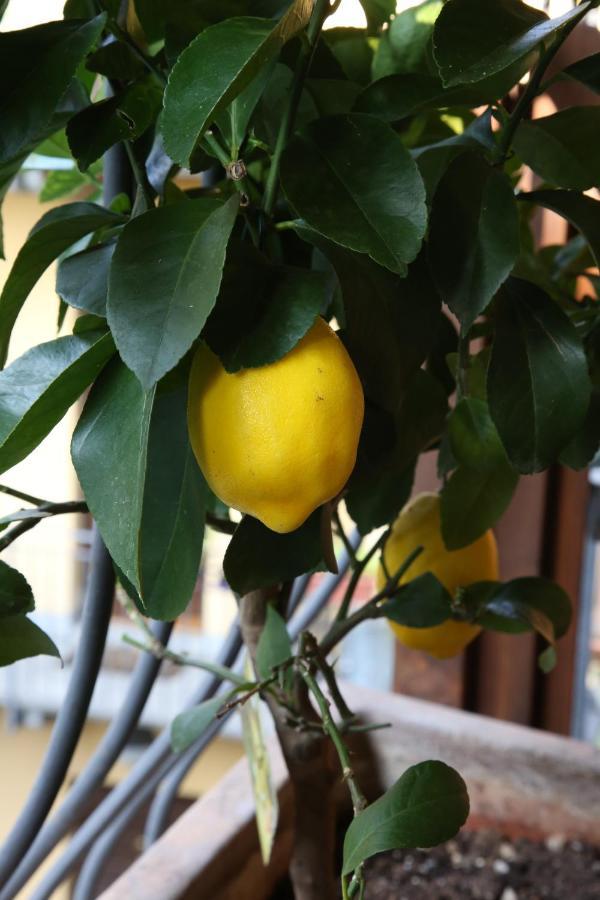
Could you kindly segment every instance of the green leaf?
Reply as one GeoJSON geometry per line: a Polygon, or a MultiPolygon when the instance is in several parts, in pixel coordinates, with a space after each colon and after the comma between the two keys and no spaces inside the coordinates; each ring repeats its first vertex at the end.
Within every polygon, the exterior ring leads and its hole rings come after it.
{"type": "Polygon", "coordinates": [[[225,141],[231,152],[232,159],[236,158],[246,136],[247,130],[255,109],[268,82],[273,74],[274,64],[272,63],[261,70],[242,92],[236,96],[229,106],[217,115],[216,122],[225,141]]]}
{"type": "Polygon", "coordinates": [[[89,71],[101,74],[118,82],[124,82],[133,81],[146,73],[146,67],[135,51],[133,47],[123,41],[116,40],[102,46],[87,57],[86,67],[89,71]]]}
{"type": "Polygon", "coordinates": [[[456,550],[466,546],[476,540],[495,524],[502,515],[510,502],[518,481],[518,475],[507,462],[490,469],[470,469],[462,465],[454,471],[444,486],[441,493],[441,521],[442,535],[447,549],[456,550]]]}
{"type": "Polygon", "coordinates": [[[71,448],[72,460],[88,505],[112,558],[140,594],[140,583],[138,538],[141,519],[146,469],[148,437],[154,391],[144,393],[139,382],[127,368],[115,360],[93,387],[74,433],[71,448]]]}
{"type": "Polygon", "coordinates": [[[259,678],[265,680],[271,677],[274,669],[290,659],[293,654],[292,646],[285,621],[272,605],[268,603],[265,623],[258,642],[256,656],[256,667],[259,678]]]}
{"type": "Polygon", "coordinates": [[[227,697],[217,696],[205,701],[194,707],[179,714],[172,723],[170,736],[172,750],[177,753],[184,751],[197,740],[216,717],[220,709],[225,704],[227,697]]]}
{"type": "Polygon", "coordinates": [[[110,270],[108,301],[108,321],[118,349],[124,361],[135,373],[145,389],[149,389],[182,358],[197,337],[215,303],[220,285],[228,240],[237,214],[239,201],[237,194],[225,203],[207,199],[153,209],[131,220],[120,236],[110,270]],[[140,258],[157,259],[158,265],[140,266],[140,258]]]}
{"type": "Polygon", "coordinates": [[[144,393],[139,382],[127,368],[116,360],[95,384],[73,436],[72,458],[89,507],[114,561],[139,594],[146,614],[154,618],[173,620],[188,605],[196,581],[202,545],[205,501],[204,483],[189,445],[186,420],[186,374],[184,365],[148,393],[144,393]]]}
{"type": "Polygon", "coordinates": [[[573,106],[554,114],[528,122],[521,122],[516,132],[513,144],[517,156],[530,167],[545,181],[557,187],[582,191],[600,184],[600,162],[594,146],[600,127],[600,107],[590,106],[573,106]]]}
{"type": "Polygon", "coordinates": [[[66,257],[59,263],[56,281],[56,290],[61,299],[70,306],[97,316],[106,317],[106,308],[109,271],[116,244],[116,240],[105,243],[96,244],[84,250],[66,257]]]}
{"type": "Polygon", "coordinates": [[[0,373],[0,471],[5,471],[26,457],[64,416],[70,407],[95,379],[114,351],[114,345],[110,336],[95,331],[79,336],[67,336],[33,347],[0,373]]]}
{"type": "Polygon", "coordinates": [[[45,203],[55,200],[81,190],[83,186],[88,185],[89,181],[76,169],[69,170],[57,170],[49,172],[47,176],[43,187],[39,195],[40,202],[45,203]]]}
{"type": "Polygon", "coordinates": [[[179,164],[188,165],[199,139],[218,113],[242,92],[263,67],[273,59],[285,42],[306,24],[312,5],[304,0],[295,0],[279,22],[249,17],[230,18],[201,32],[183,52],[173,67],[165,93],[163,114],[161,126],[167,153],[179,164]]]}
{"type": "Polygon", "coordinates": [[[431,270],[442,298],[459,318],[465,329],[469,329],[477,317],[485,308],[511,272],[520,250],[518,213],[512,185],[507,175],[488,164],[479,152],[468,151],[452,162],[440,182],[434,199],[429,226],[429,257],[431,270]]]}
{"type": "Polygon", "coordinates": [[[18,616],[33,611],[35,605],[31,587],[23,575],[4,561],[0,560],[0,632],[2,628],[1,620],[7,617],[18,616]]]}
{"type": "Polygon", "coordinates": [[[448,433],[452,452],[456,460],[468,468],[480,471],[489,471],[507,462],[506,454],[503,447],[485,401],[476,398],[468,397],[460,400],[451,414],[448,423],[448,433]]]}
{"type": "Polygon", "coordinates": [[[449,593],[433,574],[427,572],[404,585],[392,599],[385,602],[380,608],[382,616],[404,626],[417,628],[430,627],[438,625],[450,618],[452,613],[452,599],[449,593]]]}
{"type": "Polygon", "coordinates": [[[597,265],[600,266],[600,201],[575,191],[557,190],[541,190],[532,192],[519,194],[518,199],[527,202],[538,204],[557,213],[568,221],[579,230],[589,245],[597,265]]]}
{"type": "Polygon", "coordinates": [[[564,69],[562,74],[580,82],[596,93],[600,93],[600,52],[579,60],[564,69]]]}
{"type": "Polygon", "coordinates": [[[323,33],[322,41],[331,51],[333,58],[338,64],[342,73],[349,81],[366,85],[371,79],[371,73],[373,57],[373,51],[370,40],[363,29],[348,27],[329,28],[323,33]]]}
{"type": "Polygon", "coordinates": [[[400,138],[388,125],[370,116],[354,114],[322,118],[310,124],[289,143],[282,158],[281,176],[283,189],[296,212],[316,231],[340,245],[368,255],[377,262],[396,273],[405,274],[408,265],[418,254],[426,226],[425,189],[416,167],[400,138]]]}
{"type": "Polygon", "coordinates": [[[286,266],[274,266],[248,243],[236,245],[228,255],[219,297],[204,329],[204,337],[211,348],[221,359],[228,372],[235,372],[243,368],[262,366],[276,361],[290,351],[307,332],[326,305],[330,278],[327,273],[286,266]]]}
{"type": "Polygon", "coordinates": [[[512,278],[502,287],[496,302],[496,327],[487,381],[490,412],[509,458],[518,471],[527,474],[544,469],[556,458],[581,425],[588,409],[590,393],[590,384],[584,351],[574,327],[568,318],[543,291],[531,283],[512,278]]]}
{"type": "Polygon", "coordinates": [[[343,874],[348,875],[365,860],[376,854],[387,850],[434,846],[453,837],[466,820],[469,812],[469,800],[465,783],[457,771],[439,761],[425,761],[409,768],[385,794],[358,814],[351,823],[345,835],[343,855],[343,874]]]}
{"type": "Polygon", "coordinates": [[[115,95],[91,105],[72,118],[69,122],[66,130],[70,148],[80,170],[85,171],[113,145],[124,140],[134,140],[143,134],[154,121],[161,107],[162,89],[153,76],[148,76],[115,95]]]}
{"type": "Polygon", "coordinates": [[[443,4],[440,0],[424,0],[426,1],[400,12],[394,17],[388,29],[389,47],[393,71],[397,73],[411,73],[416,72],[429,73],[431,69],[430,54],[434,23],[441,11],[443,4]]]}
{"type": "Polygon", "coordinates": [[[356,102],[355,110],[374,115],[391,122],[396,122],[427,109],[439,109],[454,106],[464,106],[472,108],[504,97],[530,67],[532,56],[528,55],[502,72],[473,85],[462,85],[450,88],[445,87],[439,78],[429,73],[417,72],[403,72],[399,74],[389,74],[376,80],[361,93],[356,102]]]}
{"type": "Polygon", "coordinates": [[[543,614],[552,625],[556,638],[564,636],[570,627],[572,615],[571,603],[565,591],[549,579],[537,577],[523,577],[501,584],[487,600],[485,612],[477,620],[486,628],[511,633],[520,633],[534,628],[529,610],[543,614]]]}
{"type": "Polygon", "coordinates": [[[321,510],[317,509],[300,528],[290,533],[282,534],[274,532],[247,514],[238,526],[228,546],[224,560],[224,572],[230,587],[241,596],[253,590],[293,578],[301,574],[323,567],[321,540],[321,510]]]}
{"type": "Polygon", "coordinates": [[[597,454],[600,447],[600,393],[597,389],[592,391],[589,406],[584,420],[580,428],[560,454],[560,460],[561,464],[576,470],[584,469],[590,464],[597,454]]]}
{"type": "Polygon", "coordinates": [[[141,597],[148,615],[154,619],[174,620],[184,611],[191,599],[197,582],[203,543],[206,500],[206,486],[189,442],[187,427],[187,368],[183,365],[158,385],[153,405],[149,431],[142,513],[138,536],[141,597]]]}
{"type": "Polygon", "coordinates": [[[396,7],[396,0],[360,0],[362,6],[364,10],[367,20],[368,29],[370,33],[375,32],[391,18],[395,11],[396,7]]]}
{"type": "MultiPolygon", "coordinates": [[[[402,467],[402,458],[396,459],[396,447],[382,458],[377,453],[374,460],[367,458],[365,450],[361,453],[356,470],[351,479],[345,501],[348,512],[362,535],[367,535],[374,529],[387,524],[394,520],[400,510],[409,499],[414,481],[415,469],[414,462],[402,467]]],[[[366,416],[363,431],[371,425],[366,416]]]]}
{"type": "Polygon", "coordinates": [[[88,233],[107,226],[113,226],[122,223],[122,217],[92,203],[73,203],[61,206],[46,213],[32,229],[25,244],[21,248],[0,294],[0,366],[5,362],[12,329],[19,312],[32,288],[49,265],[67,249],[88,233]]]}
{"type": "Polygon", "coordinates": [[[60,653],[51,638],[27,617],[23,614],[19,615],[9,616],[0,619],[0,666],[7,666],[19,660],[40,655],[54,656],[60,658],[60,653]]]}
{"type": "Polygon", "coordinates": [[[104,14],[89,21],[74,20],[53,22],[18,31],[0,33],[0,82],[5,88],[0,103],[0,118],[2,125],[0,136],[0,164],[28,149],[32,141],[41,140],[45,135],[40,133],[56,111],[79,65],[100,37],[106,18],[104,14]]]}
{"type": "Polygon", "coordinates": [[[443,82],[448,86],[479,81],[504,69],[539,46],[557,31],[590,7],[590,3],[586,2],[555,19],[549,20],[545,14],[517,0],[448,0],[435,24],[433,40],[435,57],[443,82]]]}

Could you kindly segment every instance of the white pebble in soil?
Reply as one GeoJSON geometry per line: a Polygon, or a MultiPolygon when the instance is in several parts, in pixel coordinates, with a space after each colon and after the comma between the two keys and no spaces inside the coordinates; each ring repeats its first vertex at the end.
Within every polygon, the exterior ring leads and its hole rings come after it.
{"type": "Polygon", "coordinates": [[[493,864],[493,869],[496,874],[501,875],[507,875],[510,871],[510,866],[505,860],[501,859],[496,859],[493,864]]]}
{"type": "Polygon", "coordinates": [[[500,897],[500,900],[518,900],[518,896],[516,892],[510,887],[506,887],[500,897]]]}

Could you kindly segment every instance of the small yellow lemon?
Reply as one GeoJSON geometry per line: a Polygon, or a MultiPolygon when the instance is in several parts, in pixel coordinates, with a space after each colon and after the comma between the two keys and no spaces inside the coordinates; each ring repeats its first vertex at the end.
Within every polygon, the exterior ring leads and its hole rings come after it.
{"type": "MultiPolygon", "coordinates": [[[[408,556],[420,545],[424,548],[400,581],[401,585],[427,572],[432,573],[453,596],[457,589],[479,581],[498,579],[498,557],[496,541],[492,531],[488,531],[472,544],[455,551],[447,551],[441,534],[440,517],[440,503],[438,494],[423,493],[417,496],[405,506],[399,515],[384,548],[384,560],[389,572],[397,571],[408,556]]],[[[426,628],[412,628],[389,622],[399,640],[408,647],[425,651],[435,657],[442,659],[456,655],[479,634],[481,627],[464,621],[450,619],[439,625],[426,628]]],[[[386,583],[382,568],[378,574],[378,581],[381,587],[386,583]]]]}
{"type": "Polygon", "coordinates": [[[188,403],[188,423],[192,447],[209,486],[220,499],[237,510],[253,515],[274,531],[285,533],[297,529],[318,506],[335,497],[345,485],[354,466],[364,411],[364,400],[361,384],[353,364],[341,341],[323,319],[317,318],[313,326],[292,350],[276,362],[265,366],[227,373],[217,356],[203,343],[196,353],[191,370],[188,403]]]}

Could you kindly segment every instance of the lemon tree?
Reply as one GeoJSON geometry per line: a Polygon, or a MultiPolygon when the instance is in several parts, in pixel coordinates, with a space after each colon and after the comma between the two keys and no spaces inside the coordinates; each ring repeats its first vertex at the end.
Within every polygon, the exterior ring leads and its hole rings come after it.
{"type": "MultiPolygon", "coordinates": [[[[402,643],[443,658],[458,653],[484,629],[538,632],[548,645],[539,662],[548,671],[571,615],[562,589],[539,577],[501,581],[492,529],[509,504],[519,478],[559,463],[577,469],[587,466],[600,448],[598,278],[600,221],[597,107],[576,106],[531,121],[532,103],[546,88],[548,69],[566,38],[598,4],[584,0],[554,19],[521,0],[428,0],[397,12],[394,0],[363,0],[366,28],[329,27],[334,0],[172,1],[66,0],[62,20],[0,35],[0,202],[24,164],[49,169],[43,196],[61,202],[39,219],[6,274],[0,298],[0,363],[12,349],[12,331],[32,290],[49,265],[57,264],[58,330],[0,371],[0,469],[5,472],[28,456],[76,402],[80,407],[70,451],[84,497],[55,504],[2,485],[20,507],[1,521],[0,550],[49,516],[89,510],[119,578],[143,617],[173,622],[192,600],[207,527],[228,534],[223,572],[239,603],[241,629],[257,680],[205,663],[231,683],[230,705],[260,694],[274,715],[299,809],[290,872],[297,900],[328,900],[336,895],[331,781],[326,759],[333,742],[356,813],[345,840],[340,884],[344,897],[363,897],[365,858],[390,847],[430,846],[455,834],[468,815],[468,792],[458,772],[431,760],[402,773],[392,789],[369,805],[354,776],[344,736],[354,722],[336,683],[331,654],[347,634],[368,618],[386,618],[402,643]],[[306,631],[293,643],[285,619],[311,573],[335,568],[343,543],[352,569],[329,628],[319,640],[306,631]],[[538,210],[550,208],[573,227],[565,246],[538,249],[533,236],[538,210]],[[416,467],[422,454],[436,454],[441,492],[410,501],[416,467]],[[379,572],[375,596],[356,609],[352,595],[369,563],[379,572]],[[125,176],[115,185],[106,154],[120,159],[125,176]],[[523,189],[526,166],[538,176],[538,190],[523,189]]],[[[23,574],[2,561],[0,572],[0,664],[62,650],[28,618],[36,602],[23,574]]],[[[175,720],[172,742],[182,751],[212,722],[222,704],[212,701],[175,720]]],[[[590,57],[560,75],[598,91],[598,58],[590,57]]]]}

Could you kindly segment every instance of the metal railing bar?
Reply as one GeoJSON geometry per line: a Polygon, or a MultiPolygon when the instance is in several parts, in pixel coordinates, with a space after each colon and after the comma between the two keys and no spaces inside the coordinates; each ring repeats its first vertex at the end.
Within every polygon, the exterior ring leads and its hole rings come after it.
{"type": "Polygon", "coordinates": [[[93,538],[92,557],[83,610],[80,639],[65,699],[57,715],[45,757],[26,804],[0,852],[0,884],[5,883],[39,832],[61,788],[85,723],[89,706],[103,655],[112,607],[115,579],[112,562],[97,531],[93,538]]]}
{"type": "MultiPolygon", "coordinates": [[[[166,728],[149,746],[128,774],[96,808],[76,832],[62,855],[45,875],[29,900],[47,900],[66,877],[87,849],[112,822],[125,806],[133,803],[139,791],[143,791],[146,797],[153,793],[147,789],[150,784],[157,785],[179,760],[180,756],[170,751],[170,729],[166,728]]],[[[226,637],[218,662],[223,665],[232,665],[242,644],[239,626],[236,621],[226,637]]],[[[190,699],[184,709],[195,705],[205,699],[206,681],[205,676],[200,688],[190,699]]],[[[209,683],[216,681],[215,675],[210,677],[209,683]]],[[[186,754],[195,749],[193,745],[186,754]]]]}
{"type": "MultiPolygon", "coordinates": [[[[68,831],[92,792],[98,788],[119,756],[137,724],[160,669],[162,660],[149,653],[143,653],[140,658],[133,673],[127,697],[102,738],[95,752],[71,788],[67,796],[53,817],[44,825],[23,859],[0,893],[0,900],[12,900],[47,856],[68,831]]],[[[174,623],[159,622],[152,629],[157,640],[167,645],[174,623]]]]}

